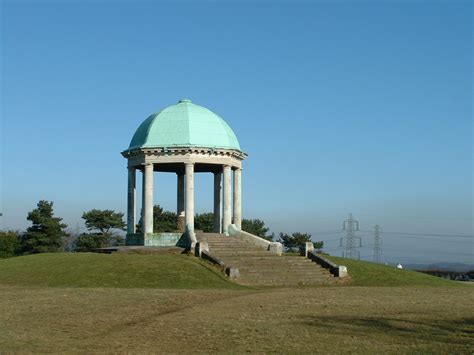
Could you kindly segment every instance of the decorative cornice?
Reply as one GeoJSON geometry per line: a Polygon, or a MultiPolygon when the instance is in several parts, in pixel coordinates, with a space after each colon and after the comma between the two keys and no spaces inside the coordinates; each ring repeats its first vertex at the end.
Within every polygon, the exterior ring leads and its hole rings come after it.
{"type": "Polygon", "coordinates": [[[221,149],[217,148],[191,147],[159,147],[157,148],[138,148],[121,152],[122,156],[126,158],[130,158],[138,156],[153,156],[157,157],[162,156],[169,156],[173,155],[176,156],[190,154],[197,154],[209,156],[223,157],[226,156],[236,158],[240,160],[244,160],[248,156],[247,154],[237,150],[221,149]]]}

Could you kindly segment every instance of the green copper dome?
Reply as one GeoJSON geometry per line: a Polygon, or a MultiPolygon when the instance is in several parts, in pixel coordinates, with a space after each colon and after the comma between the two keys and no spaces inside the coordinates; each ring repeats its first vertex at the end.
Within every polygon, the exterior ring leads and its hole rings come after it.
{"type": "Polygon", "coordinates": [[[203,147],[241,150],[236,136],[228,124],[216,114],[209,110],[193,103],[187,99],[182,99],[176,104],[168,107],[157,113],[151,115],[138,127],[132,139],[128,150],[139,148],[172,147],[203,147]]]}

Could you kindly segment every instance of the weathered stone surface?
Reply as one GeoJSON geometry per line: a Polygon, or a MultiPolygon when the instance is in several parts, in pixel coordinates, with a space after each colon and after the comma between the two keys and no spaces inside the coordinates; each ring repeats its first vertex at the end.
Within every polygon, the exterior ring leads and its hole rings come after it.
{"type": "Polygon", "coordinates": [[[185,190],[186,188],[185,197],[185,222],[187,230],[194,231],[194,164],[188,162],[185,166],[185,190]]]}
{"type": "Polygon", "coordinates": [[[153,233],[153,164],[145,164],[143,170],[143,184],[142,182],[143,190],[142,204],[143,220],[142,218],[143,224],[142,229],[145,234],[153,233]]]}
{"type": "Polygon", "coordinates": [[[177,228],[179,232],[184,233],[185,231],[186,224],[185,223],[185,216],[183,211],[177,218],[177,228]]]}
{"type": "Polygon", "coordinates": [[[304,248],[304,256],[307,257],[309,252],[313,252],[314,250],[314,244],[311,242],[306,242],[304,248]]]}
{"type": "Polygon", "coordinates": [[[232,267],[226,267],[226,269],[225,271],[227,276],[231,279],[236,279],[240,277],[240,273],[238,268],[232,267]]]}
{"type": "MultiPolygon", "coordinates": [[[[235,268],[239,270],[239,275],[236,282],[246,285],[266,285],[270,286],[283,285],[310,285],[334,282],[334,278],[329,272],[307,258],[301,257],[279,255],[275,253],[271,253],[268,248],[262,247],[242,239],[238,237],[215,233],[202,233],[197,233],[198,241],[206,240],[210,250],[209,255],[219,260],[219,265],[223,265],[235,268]]],[[[205,260],[208,253],[203,251],[202,256],[205,260]]],[[[280,243],[275,243],[274,246],[281,250],[278,245],[280,243]]],[[[212,262],[216,264],[216,260],[213,258],[212,262]]],[[[268,240],[264,242],[271,244],[268,240]]]]}
{"type": "Polygon", "coordinates": [[[221,232],[221,226],[222,222],[221,215],[221,198],[222,182],[221,184],[222,178],[222,172],[217,172],[215,173],[214,174],[214,215],[213,228],[214,232],[219,233],[221,232]]]}
{"type": "Polygon", "coordinates": [[[272,253],[281,256],[282,254],[283,248],[281,243],[277,242],[271,242],[268,250],[272,253]]]}
{"type": "Polygon", "coordinates": [[[128,188],[127,211],[127,234],[136,234],[136,220],[135,222],[136,214],[136,171],[135,167],[128,167],[128,188]]]}
{"type": "Polygon", "coordinates": [[[338,271],[338,277],[343,278],[348,276],[348,271],[346,266],[340,265],[339,264],[338,271]]]}
{"type": "Polygon", "coordinates": [[[263,249],[275,254],[280,255],[282,254],[283,248],[282,244],[278,242],[271,242],[263,238],[256,236],[244,231],[240,230],[236,225],[233,224],[229,226],[228,231],[230,236],[233,236],[250,243],[263,249]]]}
{"type": "Polygon", "coordinates": [[[334,276],[342,278],[347,277],[348,275],[347,267],[342,265],[338,265],[322,256],[322,255],[317,253],[314,251],[308,251],[307,256],[309,259],[315,262],[331,272],[334,276]]]}
{"type": "Polygon", "coordinates": [[[206,240],[202,240],[202,241],[197,242],[195,246],[195,254],[197,257],[201,257],[202,256],[202,252],[205,251],[209,252],[209,248],[208,243],[206,240]]]}
{"type": "Polygon", "coordinates": [[[172,233],[165,232],[161,233],[151,233],[145,234],[141,233],[127,234],[126,239],[126,246],[148,246],[165,247],[169,247],[176,246],[178,242],[182,236],[182,233],[172,233]]]}
{"type": "Polygon", "coordinates": [[[241,211],[242,207],[241,198],[241,187],[242,173],[242,169],[237,169],[235,170],[234,171],[234,186],[233,193],[234,191],[233,200],[233,214],[234,212],[233,220],[233,224],[235,224],[238,229],[241,229],[241,222],[242,216],[241,218],[242,213],[241,211]]]}
{"type": "Polygon", "coordinates": [[[232,181],[231,172],[231,166],[227,165],[223,167],[223,223],[222,228],[223,232],[227,235],[229,234],[228,229],[231,222],[232,216],[231,193],[231,179],[232,181]]]}

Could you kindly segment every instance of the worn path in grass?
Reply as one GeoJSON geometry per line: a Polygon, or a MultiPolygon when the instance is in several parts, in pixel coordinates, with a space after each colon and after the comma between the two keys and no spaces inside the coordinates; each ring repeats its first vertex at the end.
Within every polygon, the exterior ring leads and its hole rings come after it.
{"type": "Polygon", "coordinates": [[[362,353],[373,352],[472,352],[474,348],[474,312],[472,308],[472,288],[416,287],[337,287],[253,290],[195,290],[94,288],[26,288],[15,286],[0,286],[0,350],[44,352],[57,351],[129,351],[138,352],[153,351],[176,352],[314,352],[329,353],[352,352],[362,353]]]}

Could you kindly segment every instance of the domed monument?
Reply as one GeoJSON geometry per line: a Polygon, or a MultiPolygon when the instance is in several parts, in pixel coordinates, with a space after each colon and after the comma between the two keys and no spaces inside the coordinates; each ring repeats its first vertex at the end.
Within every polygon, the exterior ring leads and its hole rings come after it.
{"type": "Polygon", "coordinates": [[[265,239],[242,230],[241,225],[242,214],[241,197],[242,163],[247,155],[242,151],[236,135],[227,123],[215,113],[186,99],[182,99],[178,103],[149,116],[137,129],[128,148],[121,153],[128,161],[128,185],[127,234],[125,250],[146,249],[151,252],[160,252],[161,248],[156,249],[148,247],[170,247],[181,252],[185,250],[216,265],[230,277],[245,285],[296,285],[328,282],[333,278],[333,274],[340,277],[348,272],[345,267],[335,265],[315,254],[312,241],[304,246],[304,258],[282,258],[282,244],[265,239]],[[178,222],[175,233],[153,233],[153,172],[163,172],[176,174],[178,222]],[[214,219],[213,232],[205,231],[194,231],[194,173],[214,173],[214,219]],[[139,234],[136,230],[136,170],[142,171],[142,214],[139,234]],[[325,270],[311,261],[324,265],[325,270]]]}
{"type": "Polygon", "coordinates": [[[234,224],[236,228],[241,229],[241,194],[242,162],[247,156],[241,149],[237,137],[229,125],[218,115],[206,108],[195,104],[186,98],[177,103],[151,115],[141,123],[133,136],[129,146],[122,154],[128,161],[127,245],[162,245],[153,232],[153,172],[175,173],[177,177],[177,214],[187,232],[194,234],[194,173],[214,173],[214,232],[228,234],[229,225],[234,224]],[[141,233],[136,233],[136,170],[142,171],[142,198],[141,233]]]}

